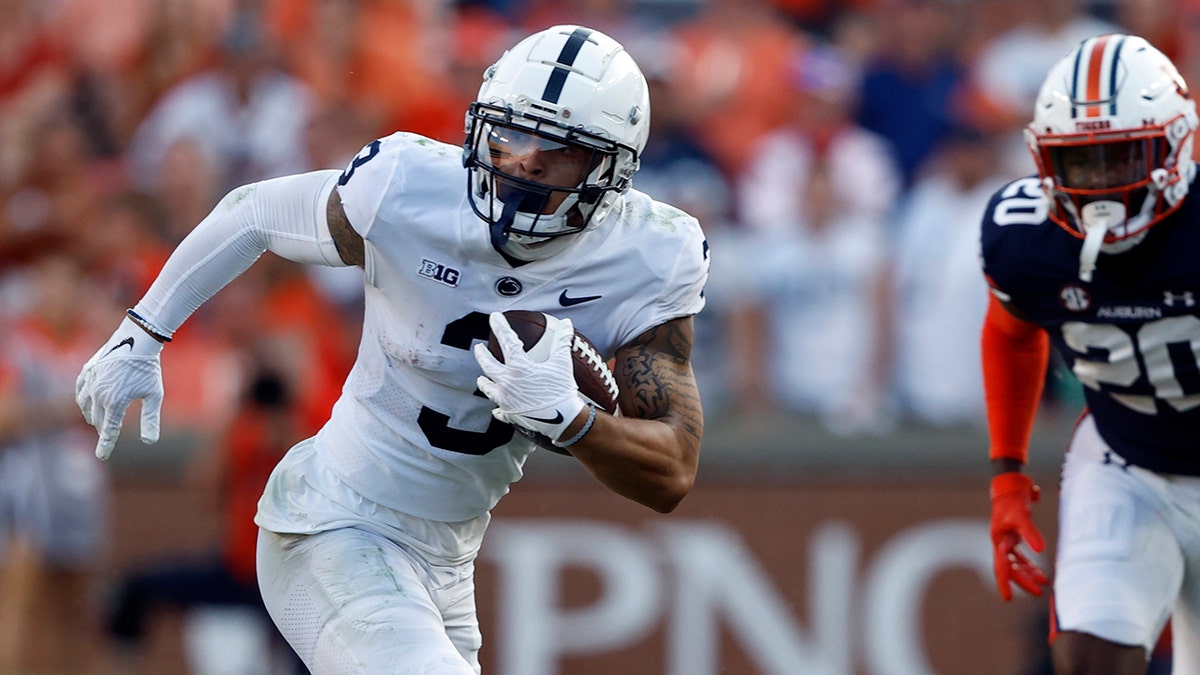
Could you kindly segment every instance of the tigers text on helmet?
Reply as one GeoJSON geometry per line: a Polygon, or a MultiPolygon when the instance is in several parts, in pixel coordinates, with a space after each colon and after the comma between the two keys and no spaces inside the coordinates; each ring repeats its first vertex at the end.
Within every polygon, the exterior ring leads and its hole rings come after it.
{"type": "Polygon", "coordinates": [[[1099,252],[1120,253],[1141,242],[1149,228],[1179,208],[1197,171],[1191,154],[1197,122],[1196,106],[1180,74],[1170,60],[1141,37],[1110,33],[1085,40],[1051,68],[1037,99],[1033,120],[1024,133],[1050,204],[1050,219],[1085,241],[1080,258],[1080,277],[1089,281],[1099,252]]]}
{"type": "Polygon", "coordinates": [[[602,222],[619,203],[637,169],[649,132],[649,97],[646,81],[637,64],[618,42],[598,31],[578,26],[555,26],[526,37],[486,70],[482,87],[467,113],[464,164],[468,170],[468,194],[473,210],[490,225],[493,245],[522,260],[543,258],[561,249],[569,240],[563,237],[602,222]]]}

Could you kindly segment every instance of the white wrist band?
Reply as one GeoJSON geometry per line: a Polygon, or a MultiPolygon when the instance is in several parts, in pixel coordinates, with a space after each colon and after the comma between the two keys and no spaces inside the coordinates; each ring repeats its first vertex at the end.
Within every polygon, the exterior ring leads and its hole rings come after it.
{"type": "Polygon", "coordinates": [[[597,414],[597,408],[595,404],[588,402],[589,413],[587,420],[582,428],[573,436],[569,439],[563,442],[555,442],[556,447],[567,448],[576,443],[580,440],[589,432],[593,425],[597,414]]]}
{"type": "Polygon", "coordinates": [[[172,337],[165,334],[136,312],[132,307],[126,310],[127,316],[137,325],[160,343],[172,342],[172,337]]]}

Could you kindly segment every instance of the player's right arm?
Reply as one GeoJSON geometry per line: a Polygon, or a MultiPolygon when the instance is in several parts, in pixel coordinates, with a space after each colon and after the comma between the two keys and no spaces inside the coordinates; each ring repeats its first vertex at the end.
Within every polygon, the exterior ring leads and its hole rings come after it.
{"type": "Polygon", "coordinates": [[[1042,394],[1049,353],[1049,338],[1045,331],[1038,326],[1018,318],[993,294],[986,314],[981,339],[984,387],[987,410],[991,461],[1000,470],[1018,470],[1027,460],[1028,443],[1042,394]]]}
{"type": "Polygon", "coordinates": [[[97,456],[106,460],[115,445],[127,407],[135,400],[142,399],[142,440],[148,444],[157,441],[163,387],[159,354],[179,326],[202,304],[247,269],[267,250],[295,262],[333,266],[361,265],[364,257],[362,238],[350,227],[336,190],[339,179],[338,171],[317,171],[258,182],[238,188],[228,193],[177,247],[144,297],[135,305],[107,343],[85,364],[76,382],[76,399],[86,421],[98,429],[97,456]]]}
{"type": "Polygon", "coordinates": [[[340,195],[336,187],[330,193],[326,209],[326,214],[330,235],[341,259],[346,265],[363,267],[365,263],[365,245],[362,237],[350,224],[342,204],[340,195]]]}
{"type": "Polygon", "coordinates": [[[999,593],[1005,601],[1012,599],[1012,583],[1031,593],[1040,596],[1042,587],[1048,583],[1046,575],[1018,547],[1023,542],[1036,552],[1044,550],[1044,539],[1032,521],[1031,508],[1038,498],[1038,487],[1021,471],[1027,460],[1029,440],[1042,393],[1049,352],[1049,338],[1044,330],[1013,315],[1000,300],[993,295],[986,315],[981,338],[984,386],[988,420],[990,455],[994,474],[991,483],[992,516],[990,530],[994,548],[994,569],[999,593]]]}

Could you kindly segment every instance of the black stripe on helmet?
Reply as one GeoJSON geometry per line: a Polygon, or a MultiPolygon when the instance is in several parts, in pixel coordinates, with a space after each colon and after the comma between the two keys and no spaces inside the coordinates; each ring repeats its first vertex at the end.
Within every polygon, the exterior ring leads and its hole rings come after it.
{"type": "Polygon", "coordinates": [[[568,37],[561,50],[556,60],[559,65],[554,68],[548,80],[542,96],[543,100],[552,103],[557,103],[560,97],[567,77],[570,71],[568,67],[573,64],[584,44],[593,31],[585,28],[576,28],[568,37]]]}
{"type": "Polygon", "coordinates": [[[1082,44],[1077,48],[1073,65],[1070,96],[1071,105],[1070,110],[1072,120],[1078,116],[1078,103],[1082,98],[1080,79],[1080,66],[1085,50],[1084,45],[1091,43],[1089,41],[1082,44]]]}

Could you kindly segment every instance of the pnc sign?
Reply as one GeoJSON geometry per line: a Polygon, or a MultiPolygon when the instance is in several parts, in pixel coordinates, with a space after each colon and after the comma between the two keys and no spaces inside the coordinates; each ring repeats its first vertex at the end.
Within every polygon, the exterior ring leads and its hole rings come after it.
{"type": "MultiPolygon", "coordinates": [[[[675,675],[762,674],[795,675],[935,675],[961,666],[936,664],[930,648],[962,649],[978,660],[983,645],[1000,643],[999,650],[1020,651],[971,616],[996,617],[1012,609],[995,597],[987,516],[920,518],[880,537],[848,518],[822,518],[799,534],[794,514],[750,508],[751,513],[776,520],[774,540],[765,540],[726,518],[657,517],[630,525],[602,517],[498,517],[491,525],[478,567],[495,575],[479,583],[485,671],[503,675],[545,675],[603,673],[675,675]],[[948,592],[942,579],[949,573],[973,588],[967,608],[949,610],[963,616],[945,617],[967,636],[942,635],[929,611],[933,599],[948,592]],[[783,561],[784,575],[766,569],[763,558],[783,561]],[[982,632],[972,637],[971,622],[982,632]],[[941,646],[942,639],[963,644],[941,646]]],[[[1029,628],[1016,625],[1023,640],[1029,628]]]]}

